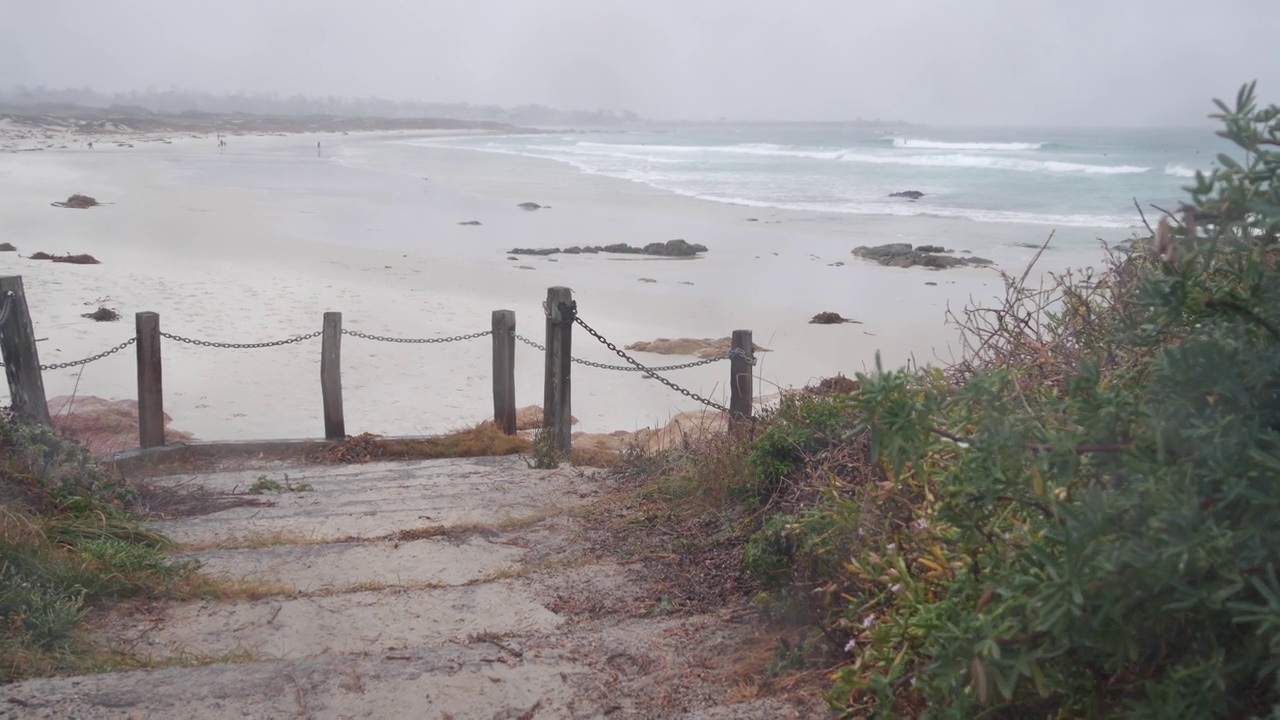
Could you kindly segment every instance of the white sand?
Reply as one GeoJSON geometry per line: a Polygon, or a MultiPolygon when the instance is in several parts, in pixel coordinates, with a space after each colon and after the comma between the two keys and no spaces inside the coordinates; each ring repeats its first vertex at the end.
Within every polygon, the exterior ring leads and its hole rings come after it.
{"type": "MultiPolygon", "coordinates": [[[[212,136],[82,148],[72,139],[66,149],[0,154],[0,239],[17,245],[19,253],[0,253],[0,273],[23,275],[44,364],[92,356],[132,336],[134,311],[159,311],[162,330],[202,340],[257,343],[319,330],[323,311],[342,311],[347,329],[405,337],[438,337],[488,330],[492,309],[514,309],[521,333],[542,340],[541,302],[549,285],[573,287],[582,318],[619,345],[661,337],[721,337],[744,327],[773,352],[762,355],[757,388],[767,392],[869,367],[877,350],[889,365],[947,357],[956,333],[943,325],[945,308],[999,293],[1001,282],[992,269],[937,271],[875,267],[849,255],[853,246],[898,241],[955,245],[959,229],[973,234],[975,223],[927,219],[834,217],[728,206],[679,197],[624,181],[588,176],[553,162],[453,150],[412,148],[385,135],[233,137],[221,152],[212,136]],[[660,260],[601,255],[506,259],[507,248],[664,241],[675,237],[706,244],[711,251],[697,260],[660,260]],[[54,264],[21,258],[37,250],[93,254],[101,265],[54,264]],[[52,208],[72,193],[90,194],[106,205],[88,210],[52,208]],[[863,322],[838,326],[809,325],[811,315],[828,309],[863,322]],[[121,311],[124,321],[100,324],[79,316],[102,304],[121,311]],[[553,206],[533,213],[515,207],[526,200],[553,206]]],[[[229,350],[163,343],[165,402],[174,426],[204,439],[315,437],[322,434],[318,340],[271,349],[229,350]]],[[[343,340],[343,374],[348,433],[413,434],[442,432],[483,419],[491,414],[489,338],[444,345],[392,345],[348,337],[343,340]]],[[[586,431],[635,430],[697,405],[638,373],[613,373],[578,366],[573,377],[573,411],[586,431]]],[[[84,368],[45,373],[46,393],[128,398],[137,393],[133,348],[84,368]]],[[[522,405],[542,402],[542,357],[523,345],[517,352],[517,402],[522,405]]],[[[690,389],[726,402],[727,362],[670,375],[690,389]]],[[[582,332],[574,333],[574,355],[613,364],[623,362],[582,332]]],[[[1036,243],[1047,229],[990,226],[992,231],[1036,243]]],[[[997,259],[1013,270],[1032,253],[1012,248],[997,259]]],[[[646,355],[639,359],[656,364],[683,362],[681,357],[646,355]]]]}

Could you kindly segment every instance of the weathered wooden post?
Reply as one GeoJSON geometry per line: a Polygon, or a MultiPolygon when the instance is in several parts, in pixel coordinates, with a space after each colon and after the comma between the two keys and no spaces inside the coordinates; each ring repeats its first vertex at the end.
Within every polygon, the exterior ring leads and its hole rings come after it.
{"type": "Polygon", "coordinates": [[[548,290],[546,305],[546,363],[544,385],[544,409],[543,428],[551,433],[552,446],[557,452],[568,453],[571,448],[571,335],[575,311],[572,304],[572,291],[566,287],[553,287],[548,290]]]}
{"type": "Polygon", "coordinates": [[[138,312],[135,316],[137,363],[139,438],[142,449],[166,445],[162,382],[161,340],[158,314],[154,312],[138,312]]]}
{"type": "Polygon", "coordinates": [[[515,398],[515,338],[516,320],[514,311],[506,310],[496,310],[492,312],[493,386],[494,424],[506,435],[516,435],[517,425],[515,398]]]}
{"type": "Polygon", "coordinates": [[[21,276],[0,277],[0,353],[3,359],[13,409],[18,415],[47,425],[51,425],[32,324],[26,300],[21,276]]]}
{"type": "Polygon", "coordinates": [[[326,440],[340,440],[346,437],[343,406],[340,364],[340,349],[342,333],[342,314],[338,312],[325,312],[323,322],[321,371],[322,397],[326,440]]]}
{"type": "Polygon", "coordinates": [[[753,408],[753,367],[751,362],[754,357],[752,334],[752,330],[735,330],[732,334],[732,349],[736,351],[731,358],[731,375],[730,384],[731,392],[729,422],[730,432],[736,432],[750,427],[753,408]]]}

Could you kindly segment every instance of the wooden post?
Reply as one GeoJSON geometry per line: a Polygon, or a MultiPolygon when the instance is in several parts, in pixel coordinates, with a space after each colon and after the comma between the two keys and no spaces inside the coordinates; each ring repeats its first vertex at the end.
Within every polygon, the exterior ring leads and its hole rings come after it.
{"type": "Polygon", "coordinates": [[[516,435],[517,423],[515,397],[515,337],[516,320],[514,311],[506,310],[496,310],[492,313],[493,385],[494,423],[506,435],[516,435]]]}
{"type": "Polygon", "coordinates": [[[165,445],[165,425],[163,405],[161,347],[161,340],[158,314],[154,312],[140,312],[135,315],[137,362],[139,438],[141,448],[159,447],[165,445]]]}
{"type": "Polygon", "coordinates": [[[565,287],[553,287],[548,290],[546,305],[546,365],[544,387],[544,410],[543,429],[551,431],[553,448],[560,452],[567,453],[571,450],[571,336],[574,314],[568,311],[568,304],[572,302],[572,291],[565,287]]]}
{"type": "Polygon", "coordinates": [[[3,359],[13,409],[18,415],[47,425],[51,424],[30,315],[26,300],[21,276],[0,277],[0,314],[4,315],[0,328],[0,353],[3,359]]]}
{"type": "Polygon", "coordinates": [[[735,330],[732,335],[732,349],[741,350],[741,354],[735,353],[731,360],[731,374],[730,385],[731,391],[729,424],[731,433],[750,427],[753,408],[753,367],[750,361],[754,356],[752,334],[752,330],[735,330]]]}
{"type": "Polygon", "coordinates": [[[342,393],[340,366],[340,349],[342,333],[342,314],[338,312],[325,312],[323,322],[321,371],[322,397],[326,440],[340,440],[346,438],[342,393]]]}

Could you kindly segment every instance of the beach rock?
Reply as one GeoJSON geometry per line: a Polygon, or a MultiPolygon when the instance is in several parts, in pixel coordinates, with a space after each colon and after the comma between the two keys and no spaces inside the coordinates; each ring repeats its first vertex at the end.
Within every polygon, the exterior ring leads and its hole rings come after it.
{"type": "MultiPolygon", "coordinates": [[[[689,355],[704,359],[718,357],[727,354],[732,346],[732,341],[730,337],[715,339],[701,338],[703,339],[685,338],[674,339],[660,338],[653,341],[645,341],[635,342],[626,346],[627,350],[667,355],[689,355]]],[[[754,352],[769,352],[767,348],[753,344],[754,352]]]]}
{"type": "Polygon", "coordinates": [[[643,277],[638,279],[640,283],[657,283],[657,280],[652,278],[647,278],[643,277]]]}
{"type": "Polygon", "coordinates": [[[681,238],[661,243],[651,243],[645,246],[644,253],[650,255],[673,257],[690,257],[707,251],[707,246],[695,243],[691,244],[681,238]]]}
{"type": "Polygon", "coordinates": [[[17,250],[15,246],[7,242],[3,242],[5,243],[0,243],[0,252],[13,252],[17,250]]]}
{"type": "Polygon", "coordinates": [[[549,255],[561,253],[574,254],[591,254],[600,253],[631,254],[670,257],[691,257],[708,250],[707,246],[696,243],[689,243],[681,238],[669,241],[651,243],[643,247],[637,247],[624,243],[617,243],[604,246],[572,246],[564,249],[558,248],[515,248],[508,251],[509,255],[549,255]]]}
{"type": "Polygon", "coordinates": [[[510,260],[514,261],[518,261],[520,259],[516,256],[508,256],[507,259],[510,260]]]}
{"type": "Polygon", "coordinates": [[[911,190],[903,191],[890,193],[888,197],[896,197],[905,198],[913,200],[917,200],[925,195],[922,191],[911,190]]]}
{"type": "Polygon", "coordinates": [[[964,265],[990,265],[993,261],[975,256],[961,257],[945,254],[951,252],[938,246],[923,245],[913,248],[907,243],[895,243],[871,247],[863,246],[853,249],[852,254],[877,262],[885,266],[906,268],[919,266],[936,269],[944,269],[964,265]]]}
{"type": "Polygon", "coordinates": [[[61,208],[84,209],[96,206],[100,204],[97,200],[92,197],[80,194],[73,194],[64,202],[55,202],[51,203],[52,206],[61,208]]]}
{"type": "Polygon", "coordinates": [[[514,248],[508,251],[508,255],[529,255],[540,256],[556,254],[562,252],[560,248],[514,248]]]}
{"type": "Polygon", "coordinates": [[[82,314],[81,317],[99,322],[112,322],[120,320],[121,316],[116,310],[105,307],[99,307],[95,312],[82,314]]]}
{"type": "Polygon", "coordinates": [[[101,264],[98,260],[92,256],[87,254],[68,254],[59,256],[50,254],[42,251],[38,251],[29,256],[28,259],[39,260],[49,260],[55,263],[80,264],[101,264]]]}
{"type": "Polygon", "coordinates": [[[550,209],[550,207],[541,205],[535,202],[524,202],[517,205],[517,207],[525,210],[532,211],[540,209],[550,209]]]}
{"type": "Polygon", "coordinates": [[[846,318],[835,312],[825,311],[827,312],[821,312],[812,317],[809,324],[837,324],[850,323],[861,324],[860,322],[852,319],[846,318]]]}
{"type": "Polygon", "coordinates": [[[482,223],[476,220],[472,220],[468,221],[463,221],[458,223],[459,225],[466,226],[480,226],[482,223]]]}

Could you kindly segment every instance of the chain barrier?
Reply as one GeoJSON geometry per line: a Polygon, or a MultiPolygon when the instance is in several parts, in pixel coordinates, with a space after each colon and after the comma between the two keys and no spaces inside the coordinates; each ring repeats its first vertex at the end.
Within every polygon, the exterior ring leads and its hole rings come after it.
{"type": "MultiPolygon", "coordinates": [[[[98,361],[123,350],[136,342],[136,338],[130,338],[112,348],[93,356],[78,360],[60,363],[56,363],[40,365],[39,370],[44,371],[59,370],[82,366],[98,361]]],[[[0,361],[0,368],[6,367],[4,363],[0,361]]],[[[3,322],[3,316],[0,312],[0,322],[3,322]]]]}
{"type": "MultiPolygon", "coordinates": [[[[728,353],[723,355],[681,364],[646,368],[655,372],[662,372],[686,369],[715,363],[733,357],[735,353],[728,353]]],[[[621,372],[643,372],[644,368],[631,366],[613,365],[591,361],[571,356],[571,362],[586,366],[605,370],[621,372]]],[[[546,347],[540,343],[518,334],[512,333],[514,338],[542,352],[546,352],[546,347]]]]}
{"type": "Polygon", "coordinates": [[[343,334],[374,341],[398,343],[427,344],[447,343],[470,340],[491,335],[492,331],[485,331],[449,337],[437,338],[401,338],[368,334],[344,329],[343,334]]]}
{"type": "MultiPolygon", "coordinates": [[[[596,339],[640,371],[677,392],[706,406],[721,412],[729,413],[728,408],[677,385],[671,381],[657,374],[654,370],[643,365],[637,361],[604,337],[581,319],[576,313],[575,307],[571,315],[573,322],[580,326],[596,339]]],[[[741,350],[734,349],[737,351],[729,353],[726,357],[746,356],[741,350]]],[[[753,365],[755,360],[746,357],[753,365]]]]}
{"type": "Polygon", "coordinates": [[[229,349],[256,349],[280,346],[306,341],[320,337],[324,331],[318,331],[308,334],[297,336],[282,340],[258,343],[229,343],[198,340],[184,337],[165,332],[160,333],[161,337],[178,342],[196,346],[229,349]]]}

